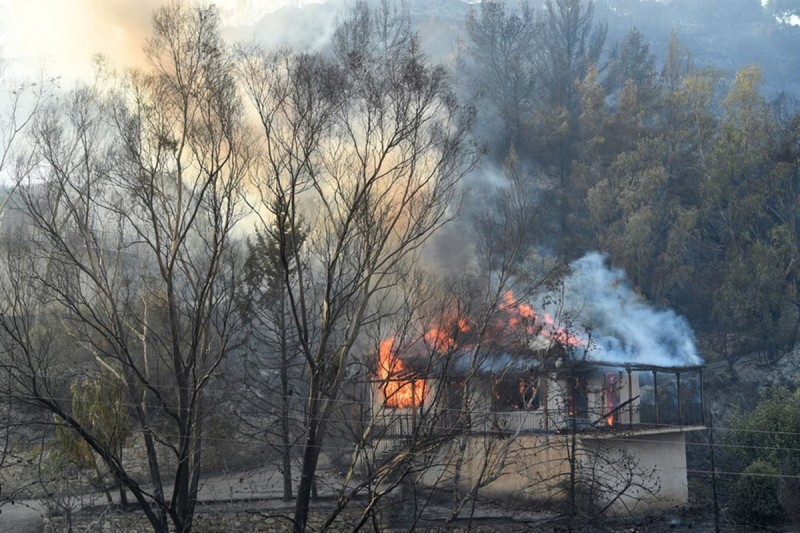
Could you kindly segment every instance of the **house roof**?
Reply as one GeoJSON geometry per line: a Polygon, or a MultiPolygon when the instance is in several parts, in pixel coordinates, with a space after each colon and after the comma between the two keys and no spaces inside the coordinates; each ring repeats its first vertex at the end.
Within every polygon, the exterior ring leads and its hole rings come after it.
{"type": "Polygon", "coordinates": [[[546,349],[531,349],[501,350],[479,354],[474,362],[474,351],[469,347],[447,355],[433,356],[418,355],[405,360],[405,370],[402,375],[392,376],[399,379],[407,379],[411,377],[425,377],[438,378],[446,375],[452,378],[465,377],[473,368],[476,375],[494,375],[510,371],[525,372],[540,369],[550,372],[566,372],[570,371],[585,372],[605,368],[619,369],[634,372],[654,372],[673,373],[698,372],[704,369],[706,365],[680,365],[668,366],[638,363],[608,361],[587,359],[570,359],[563,347],[553,345],[546,349]]]}
{"type": "Polygon", "coordinates": [[[674,373],[700,371],[704,369],[706,365],[680,365],[668,366],[648,364],[619,362],[596,360],[583,360],[578,362],[578,366],[584,366],[588,368],[599,367],[619,368],[632,371],[649,371],[674,373]]]}

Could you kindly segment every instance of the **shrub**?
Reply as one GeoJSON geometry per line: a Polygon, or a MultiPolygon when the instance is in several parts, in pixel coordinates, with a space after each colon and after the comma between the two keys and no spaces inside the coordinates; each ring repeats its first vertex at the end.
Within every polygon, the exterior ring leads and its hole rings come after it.
{"type": "Polygon", "coordinates": [[[800,479],[794,476],[789,477],[784,477],[780,479],[778,493],[778,497],[787,518],[792,522],[796,524],[800,524],[800,497],[800,479]]]}
{"type": "Polygon", "coordinates": [[[730,503],[732,516],[739,522],[755,525],[765,525],[782,521],[784,514],[779,499],[779,481],[778,472],[775,467],[763,460],[757,460],[749,465],[742,476],[735,484],[732,497],[730,503]]]}

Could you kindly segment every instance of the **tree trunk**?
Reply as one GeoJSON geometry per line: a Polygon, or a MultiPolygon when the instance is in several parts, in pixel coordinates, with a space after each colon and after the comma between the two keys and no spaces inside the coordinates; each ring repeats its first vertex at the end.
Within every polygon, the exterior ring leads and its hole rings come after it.
{"type": "Polygon", "coordinates": [[[90,450],[91,463],[97,477],[98,486],[102,487],[103,492],[109,505],[113,505],[113,498],[111,495],[111,491],[104,481],[104,477],[94,457],[94,452],[90,450]]]}
{"type": "MultiPolygon", "coordinates": [[[[471,372],[465,381],[461,400],[461,415],[459,418],[464,422],[464,427],[459,428],[460,432],[456,439],[458,445],[455,465],[454,470],[452,490],[453,504],[450,515],[447,523],[451,523],[457,519],[463,505],[460,491],[460,487],[462,480],[462,471],[468,444],[469,433],[472,428],[472,418],[470,413],[471,379],[471,372]]],[[[479,348],[475,347],[473,353],[471,366],[471,370],[475,369],[477,365],[477,356],[479,348]]]]}
{"type": "Polygon", "coordinates": [[[572,532],[577,511],[578,512],[576,504],[577,478],[577,464],[576,460],[577,440],[577,435],[576,418],[577,413],[573,406],[573,415],[569,418],[570,436],[570,441],[568,447],[570,470],[570,487],[569,494],[571,511],[568,523],[568,530],[572,532]]]}
{"type": "Polygon", "coordinates": [[[285,300],[281,298],[280,307],[280,326],[281,362],[280,373],[282,398],[281,405],[282,461],[283,485],[283,499],[289,502],[292,498],[292,480],[290,432],[289,415],[290,417],[288,367],[289,361],[287,341],[287,332],[285,310],[285,300]]]}
{"type": "Polygon", "coordinates": [[[167,511],[165,503],[160,467],[153,437],[149,426],[145,425],[146,419],[143,405],[147,396],[143,396],[143,400],[142,404],[136,404],[136,411],[139,422],[142,426],[142,434],[144,439],[150,477],[151,481],[154,485],[152,497],[153,505],[145,504],[141,494],[134,492],[143,508],[155,531],[165,533],[168,531],[167,520],[167,511]],[[146,506],[150,507],[148,510],[146,506]]]}
{"type": "Polygon", "coordinates": [[[308,431],[304,451],[300,482],[297,493],[293,531],[295,533],[305,533],[309,513],[311,494],[318,460],[321,449],[322,422],[316,414],[318,398],[312,398],[315,412],[309,414],[308,431]]]}
{"type": "Polygon", "coordinates": [[[128,508],[129,504],[127,497],[127,493],[124,486],[118,476],[116,476],[117,483],[118,483],[120,499],[120,506],[123,508],[128,508]]]}
{"type": "MultiPolygon", "coordinates": [[[[190,533],[192,525],[192,518],[190,496],[189,492],[190,482],[190,463],[191,459],[189,451],[191,448],[188,442],[190,436],[184,435],[181,440],[183,441],[181,445],[179,457],[179,462],[175,476],[173,497],[170,508],[170,514],[177,533],[190,533]]],[[[183,428],[187,427],[182,424],[183,428]]]]}
{"type": "MultiPolygon", "coordinates": [[[[114,478],[119,488],[120,504],[121,508],[127,508],[129,504],[127,497],[127,493],[124,485],[118,473],[114,471],[114,478]]],[[[123,461],[123,452],[124,446],[120,445],[118,453],[120,460],[121,465],[123,461]]]]}

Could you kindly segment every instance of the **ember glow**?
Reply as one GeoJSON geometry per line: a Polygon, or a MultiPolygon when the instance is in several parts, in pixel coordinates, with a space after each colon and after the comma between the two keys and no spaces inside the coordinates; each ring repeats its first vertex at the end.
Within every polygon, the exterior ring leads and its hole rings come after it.
{"type": "Polygon", "coordinates": [[[396,408],[418,407],[423,403],[425,395],[425,379],[415,379],[409,376],[409,372],[402,361],[396,354],[394,349],[395,337],[389,337],[381,342],[379,348],[379,355],[378,376],[381,381],[386,406],[396,408]]]}

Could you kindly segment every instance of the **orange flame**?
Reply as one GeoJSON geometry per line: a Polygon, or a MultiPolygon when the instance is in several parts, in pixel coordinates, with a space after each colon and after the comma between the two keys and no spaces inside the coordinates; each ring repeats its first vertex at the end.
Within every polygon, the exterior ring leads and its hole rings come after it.
{"type": "MultiPolygon", "coordinates": [[[[377,376],[381,380],[386,406],[396,408],[417,407],[423,405],[426,389],[425,379],[415,379],[396,353],[394,336],[384,339],[379,346],[379,362],[377,376]]],[[[497,308],[504,317],[495,324],[496,331],[501,337],[505,331],[545,337],[567,346],[586,345],[586,340],[570,334],[562,327],[557,326],[552,316],[547,313],[538,314],[531,305],[516,300],[512,291],[505,291],[497,308]]],[[[447,313],[440,324],[431,327],[423,334],[422,338],[428,350],[439,354],[458,349],[461,340],[457,340],[459,334],[468,333],[472,330],[466,319],[454,313],[447,313]]],[[[524,400],[528,384],[522,380],[518,385],[520,395],[524,400]]]]}
{"type": "Polygon", "coordinates": [[[383,383],[382,388],[387,407],[395,408],[419,407],[423,404],[425,393],[425,380],[408,379],[401,376],[409,374],[404,364],[396,355],[394,349],[395,337],[389,337],[381,342],[379,346],[379,355],[378,376],[383,383]]]}
{"type": "Polygon", "coordinates": [[[556,324],[552,316],[546,312],[540,314],[536,312],[532,306],[516,300],[511,289],[503,294],[503,300],[499,306],[499,310],[508,315],[507,325],[513,329],[518,329],[523,325],[525,332],[532,335],[536,334],[555,341],[566,346],[584,345],[586,341],[576,336],[569,334],[566,329],[556,324]]]}
{"type": "Polygon", "coordinates": [[[457,342],[445,331],[435,327],[433,327],[424,334],[424,340],[427,346],[428,346],[435,351],[441,352],[457,348],[457,342]]]}
{"type": "Polygon", "coordinates": [[[443,321],[444,325],[443,327],[432,326],[423,336],[425,344],[431,349],[436,352],[442,352],[457,349],[458,345],[454,337],[459,333],[469,333],[470,327],[465,318],[457,318],[454,316],[445,316],[443,321]]]}

